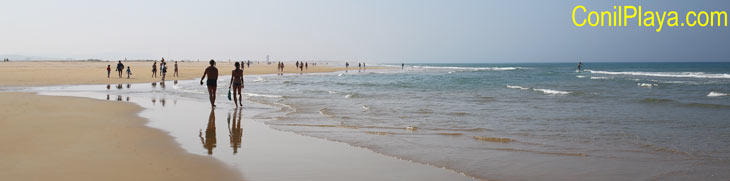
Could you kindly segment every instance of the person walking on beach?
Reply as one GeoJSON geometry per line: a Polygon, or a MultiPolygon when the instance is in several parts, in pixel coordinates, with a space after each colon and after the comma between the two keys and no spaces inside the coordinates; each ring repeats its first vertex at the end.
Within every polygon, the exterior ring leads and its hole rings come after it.
{"type": "Polygon", "coordinates": [[[212,58],[209,62],[210,66],[206,68],[200,82],[201,86],[203,84],[203,80],[207,77],[206,76],[208,77],[206,84],[207,82],[207,87],[209,95],[210,102],[212,107],[215,108],[216,91],[217,87],[218,70],[215,66],[215,62],[212,58]]]}
{"type": "Polygon", "coordinates": [[[361,70],[361,63],[358,62],[358,72],[362,71],[361,70]]]}
{"type": "Polygon", "coordinates": [[[402,63],[402,70],[404,70],[404,63],[402,63]]]}
{"type": "Polygon", "coordinates": [[[305,69],[308,69],[308,64],[309,63],[305,62],[305,69]]]}
{"type": "Polygon", "coordinates": [[[349,63],[347,61],[345,65],[346,65],[346,73],[349,66],[349,63]]]}
{"type": "Polygon", "coordinates": [[[174,68],[174,77],[179,77],[178,70],[178,63],[179,62],[175,61],[174,68]]]}
{"type": "Polygon", "coordinates": [[[126,72],[128,77],[127,77],[129,80],[131,73],[132,75],[131,71],[130,66],[127,66],[127,68],[126,72]]]}
{"type": "Polygon", "coordinates": [[[242,101],[241,90],[244,86],[243,77],[243,71],[240,67],[239,61],[234,64],[235,68],[231,73],[232,77],[232,78],[229,84],[229,90],[232,86],[233,90],[233,95],[234,105],[237,107],[241,106],[242,108],[242,101]]]}
{"type": "Polygon", "coordinates": [[[116,70],[118,73],[119,78],[122,78],[122,74],[124,67],[124,65],[120,62],[122,61],[118,61],[117,67],[116,70]]]}
{"type": "Polygon", "coordinates": [[[166,63],[164,60],[164,57],[162,61],[161,60],[160,70],[161,68],[162,80],[164,81],[166,77],[167,68],[166,63]]]}
{"type": "Polygon", "coordinates": [[[300,74],[303,73],[304,65],[305,64],[301,63],[299,64],[300,74]]]}
{"type": "Polygon", "coordinates": [[[157,62],[155,61],[152,66],[152,77],[157,77],[157,62]]]}
{"type": "Polygon", "coordinates": [[[107,71],[107,77],[110,78],[110,73],[111,69],[109,64],[106,69],[107,71]]]}

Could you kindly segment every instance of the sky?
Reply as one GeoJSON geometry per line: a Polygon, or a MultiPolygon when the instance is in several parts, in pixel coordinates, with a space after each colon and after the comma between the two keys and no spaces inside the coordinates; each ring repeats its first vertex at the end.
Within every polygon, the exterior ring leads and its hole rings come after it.
{"type": "Polygon", "coordinates": [[[450,63],[455,62],[473,63],[480,62],[550,62],[599,61],[603,62],[660,61],[730,61],[730,30],[726,27],[664,28],[659,34],[652,28],[631,26],[626,28],[606,27],[577,27],[572,24],[571,13],[576,4],[585,6],[590,10],[611,10],[614,5],[640,5],[645,10],[677,11],[681,14],[690,10],[730,10],[730,1],[689,1],[667,0],[621,1],[535,0],[340,0],[181,0],[0,0],[0,55],[16,55],[70,59],[102,59],[106,60],[133,59],[201,59],[264,60],[267,54],[274,60],[326,60],[341,61],[450,63]]]}

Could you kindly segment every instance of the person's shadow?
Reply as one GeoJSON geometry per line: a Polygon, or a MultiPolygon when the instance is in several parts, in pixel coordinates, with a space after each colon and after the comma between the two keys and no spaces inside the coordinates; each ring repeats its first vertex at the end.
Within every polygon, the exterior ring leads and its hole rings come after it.
{"type": "Polygon", "coordinates": [[[241,117],[242,111],[243,110],[235,109],[233,115],[233,120],[232,122],[229,115],[227,122],[228,122],[229,135],[231,146],[233,149],[233,153],[235,154],[238,152],[239,147],[241,149],[243,132],[241,124],[242,116],[241,117]]]}
{"type": "Polygon", "coordinates": [[[216,139],[215,116],[214,111],[212,108],[210,114],[208,121],[207,126],[205,133],[205,137],[202,136],[202,129],[199,133],[199,136],[203,145],[204,148],[208,150],[208,154],[212,156],[213,150],[216,146],[216,139]]]}

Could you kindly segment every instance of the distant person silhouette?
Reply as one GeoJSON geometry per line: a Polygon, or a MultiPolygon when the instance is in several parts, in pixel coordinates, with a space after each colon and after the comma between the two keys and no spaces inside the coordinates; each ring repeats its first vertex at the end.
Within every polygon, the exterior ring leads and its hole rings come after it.
{"type": "Polygon", "coordinates": [[[129,80],[131,73],[132,75],[131,71],[130,66],[127,66],[127,68],[126,72],[128,77],[127,77],[129,80]]]}
{"type": "Polygon", "coordinates": [[[179,77],[178,70],[178,63],[179,62],[175,61],[174,68],[174,77],[179,77]]]}
{"type": "Polygon", "coordinates": [[[122,74],[124,67],[124,66],[121,61],[120,62],[119,60],[117,65],[116,70],[118,73],[119,78],[122,78],[122,74]]]}
{"type": "Polygon", "coordinates": [[[234,63],[235,68],[232,72],[232,76],[231,80],[229,84],[229,90],[232,86],[233,90],[233,95],[234,105],[237,107],[242,106],[242,101],[241,90],[244,86],[243,77],[243,71],[244,70],[240,69],[240,66],[239,62],[234,63]]]}
{"type": "Polygon", "coordinates": [[[199,133],[199,136],[203,145],[204,148],[208,150],[208,154],[211,155],[213,154],[213,150],[216,146],[217,141],[216,140],[215,116],[214,109],[211,109],[205,132],[205,137],[202,136],[202,129],[199,133]]]}
{"type": "Polygon", "coordinates": [[[579,62],[578,65],[577,69],[578,67],[578,71],[581,71],[582,66],[582,62],[579,62]]]}
{"type": "Polygon", "coordinates": [[[107,71],[107,77],[110,78],[110,73],[111,69],[109,64],[106,69],[107,71]]]}
{"type": "Polygon", "coordinates": [[[345,65],[346,65],[346,73],[348,71],[347,68],[348,70],[349,64],[347,61],[345,65]]]}
{"type": "Polygon", "coordinates": [[[210,66],[206,68],[200,82],[201,86],[203,84],[203,80],[207,77],[208,77],[207,81],[207,85],[209,96],[210,102],[212,107],[215,107],[216,92],[217,86],[218,70],[215,66],[215,62],[212,58],[209,62],[210,66]]]}
{"type": "Polygon", "coordinates": [[[155,61],[152,66],[152,77],[157,77],[157,62],[155,61]]]}
{"type": "Polygon", "coordinates": [[[402,63],[402,71],[404,68],[404,63],[402,63]]]}

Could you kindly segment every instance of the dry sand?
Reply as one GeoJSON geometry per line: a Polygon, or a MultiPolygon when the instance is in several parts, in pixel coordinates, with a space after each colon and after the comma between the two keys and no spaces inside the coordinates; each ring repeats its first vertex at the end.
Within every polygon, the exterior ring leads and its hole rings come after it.
{"type": "MultiPolygon", "coordinates": [[[[124,66],[131,66],[132,77],[128,80],[125,71],[122,78],[118,78],[118,73],[114,71],[117,62],[91,62],[69,61],[67,62],[0,62],[0,86],[28,86],[51,85],[80,84],[105,84],[138,83],[152,82],[159,81],[161,77],[158,70],[158,78],[152,78],[152,66],[153,62],[141,62],[137,61],[123,62],[124,66]],[[111,65],[111,75],[108,79],[106,69],[107,65],[111,65]]],[[[174,62],[168,62],[168,69],[167,80],[183,80],[198,79],[201,77],[204,70],[209,64],[201,61],[202,62],[178,62],[179,72],[179,77],[173,77],[174,67],[174,62]]],[[[251,64],[251,68],[245,68],[244,75],[263,74],[273,74],[277,73],[276,64],[251,64]]],[[[326,66],[322,63],[317,66],[310,66],[302,72],[306,73],[327,72],[332,72],[345,70],[345,67],[326,66]]],[[[225,61],[217,63],[220,75],[229,75],[234,68],[233,63],[225,61]]],[[[285,62],[285,73],[300,73],[300,71],[294,69],[294,62],[285,62]]],[[[357,67],[350,66],[349,70],[357,70],[357,67]]],[[[367,69],[375,69],[384,67],[370,67],[367,69]]]]}
{"type": "Polygon", "coordinates": [[[240,180],[241,178],[237,171],[229,168],[224,164],[210,157],[188,154],[177,145],[167,133],[144,126],[146,121],[136,115],[142,108],[130,103],[121,103],[81,98],[42,96],[29,93],[0,93],[0,144],[0,180],[240,180]]]}

